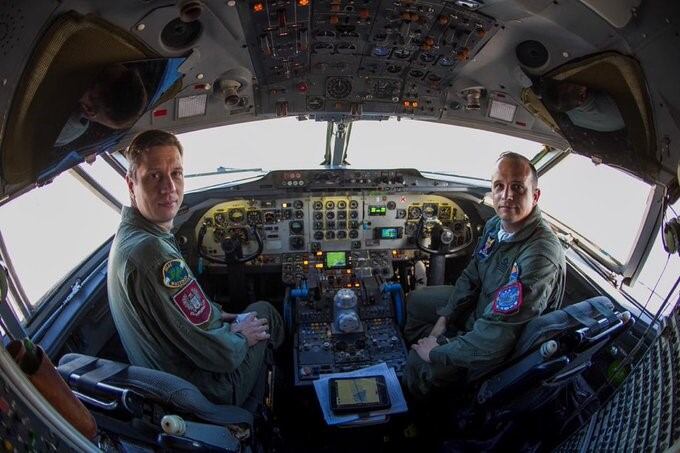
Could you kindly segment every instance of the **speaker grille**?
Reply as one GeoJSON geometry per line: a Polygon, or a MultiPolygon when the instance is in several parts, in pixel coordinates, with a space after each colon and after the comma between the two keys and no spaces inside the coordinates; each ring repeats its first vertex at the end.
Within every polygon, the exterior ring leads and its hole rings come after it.
{"type": "Polygon", "coordinates": [[[18,1],[14,0],[4,0],[2,9],[0,11],[0,57],[6,57],[19,41],[24,25],[24,13],[18,1]]]}

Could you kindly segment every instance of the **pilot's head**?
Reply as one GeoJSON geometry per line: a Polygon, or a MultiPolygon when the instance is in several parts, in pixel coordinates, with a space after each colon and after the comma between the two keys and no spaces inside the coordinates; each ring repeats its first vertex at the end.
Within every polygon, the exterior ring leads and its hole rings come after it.
{"type": "Polygon", "coordinates": [[[511,152],[506,152],[499,157],[496,169],[492,177],[492,190],[493,206],[502,222],[503,229],[510,233],[517,232],[524,224],[539,200],[540,194],[536,169],[527,158],[519,154],[511,152]]]}
{"type": "Polygon", "coordinates": [[[130,128],[142,114],[147,104],[147,94],[142,79],[137,71],[128,68],[121,64],[116,64],[104,68],[98,75],[95,81],[82,96],[79,101],[82,114],[89,120],[113,129],[130,128]]]}
{"type": "Polygon", "coordinates": [[[132,207],[136,207],[144,218],[168,231],[172,228],[174,218],[183,200],[184,181],[182,156],[183,149],[177,138],[173,134],[159,130],[150,130],[138,134],[126,150],[125,155],[129,163],[126,180],[130,195],[132,207]]]}
{"type": "Polygon", "coordinates": [[[541,88],[541,94],[544,104],[550,109],[560,112],[567,112],[584,104],[592,96],[592,92],[585,85],[569,82],[546,81],[541,88]]]}

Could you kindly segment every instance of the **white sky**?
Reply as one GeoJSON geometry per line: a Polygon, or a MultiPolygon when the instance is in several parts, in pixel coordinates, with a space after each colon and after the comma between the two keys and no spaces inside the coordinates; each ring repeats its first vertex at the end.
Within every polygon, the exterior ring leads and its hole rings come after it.
{"type": "MultiPolygon", "coordinates": [[[[30,300],[34,302],[114,232],[120,216],[81,186],[69,173],[60,176],[53,182],[0,207],[0,230],[9,249],[15,267],[30,300]]],[[[510,150],[532,157],[541,149],[540,144],[506,136],[463,128],[404,120],[378,122],[359,122],[354,125],[350,142],[348,158],[352,168],[418,168],[488,178],[500,153],[510,150]]],[[[581,156],[572,156],[541,179],[542,196],[539,204],[546,210],[594,241],[622,262],[626,260],[636,233],[649,190],[648,186],[618,171],[602,166],[596,166],[581,156]]],[[[185,151],[185,173],[215,171],[218,167],[278,169],[315,168],[322,160],[325,147],[326,124],[288,118],[248,123],[180,135],[185,151]]],[[[638,298],[645,298],[658,277],[668,257],[657,242],[637,286],[632,290],[638,298]]],[[[124,181],[99,158],[94,166],[84,167],[124,203],[128,202],[124,181]]],[[[671,257],[657,292],[664,296],[680,273],[680,259],[677,254],[671,257]]],[[[225,180],[225,176],[187,179],[186,189],[213,184],[225,180]]],[[[650,306],[659,305],[656,297],[650,306]]],[[[229,179],[244,177],[230,174],[229,179]]]]}

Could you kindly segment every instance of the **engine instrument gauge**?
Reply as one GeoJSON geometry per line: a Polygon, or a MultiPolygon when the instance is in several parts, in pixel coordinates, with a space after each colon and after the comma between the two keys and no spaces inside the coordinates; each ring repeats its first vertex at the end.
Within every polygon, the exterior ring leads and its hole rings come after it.
{"type": "Polygon", "coordinates": [[[245,212],[244,209],[240,208],[233,208],[235,209],[230,209],[228,213],[228,217],[231,222],[239,223],[242,222],[245,216],[245,212]]]}
{"type": "Polygon", "coordinates": [[[412,206],[408,208],[408,219],[418,219],[422,216],[422,211],[420,207],[416,206],[412,206]]]}

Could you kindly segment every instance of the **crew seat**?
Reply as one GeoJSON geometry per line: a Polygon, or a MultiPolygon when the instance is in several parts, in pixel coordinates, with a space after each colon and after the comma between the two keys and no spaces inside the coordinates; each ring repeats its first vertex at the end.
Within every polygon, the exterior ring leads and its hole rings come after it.
{"type": "Polygon", "coordinates": [[[243,407],[215,404],[210,401],[191,383],[169,373],[76,353],[70,353],[63,356],[59,362],[58,370],[77,396],[93,413],[101,429],[118,437],[123,442],[139,442],[171,450],[212,451],[249,451],[254,441],[254,415],[257,411],[265,389],[265,372],[256,384],[253,391],[243,407]],[[168,434],[161,429],[161,420],[166,415],[178,415],[191,424],[184,434],[168,434]]]}
{"type": "MultiPolygon", "coordinates": [[[[504,437],[514,423],[527,419],[527,414],[536,412],[555,402],[557,397],[566,390],[587,394],[591,390],[581,375],[594,364],[594,356],[606,346],[633,321],[629,312],[618,312],[607,297],[598,296],[543,315],[528,323],[518,341],[514,351],[506,362],[495,368],[468,375],[468,387],[473,389],[472,400],[468,400],[456,414],[456,423],[467,440],[470,433],[478,431],[483,442],[475,443],[473,448],[493,450],[503,445],[504,437]],[[493,438],[488,437],[489,433],[494,433],[493,438]]],[[[453,441],[449,446],[445,443],[443,451],[456,450],[459,441],[453,441]]]]}

